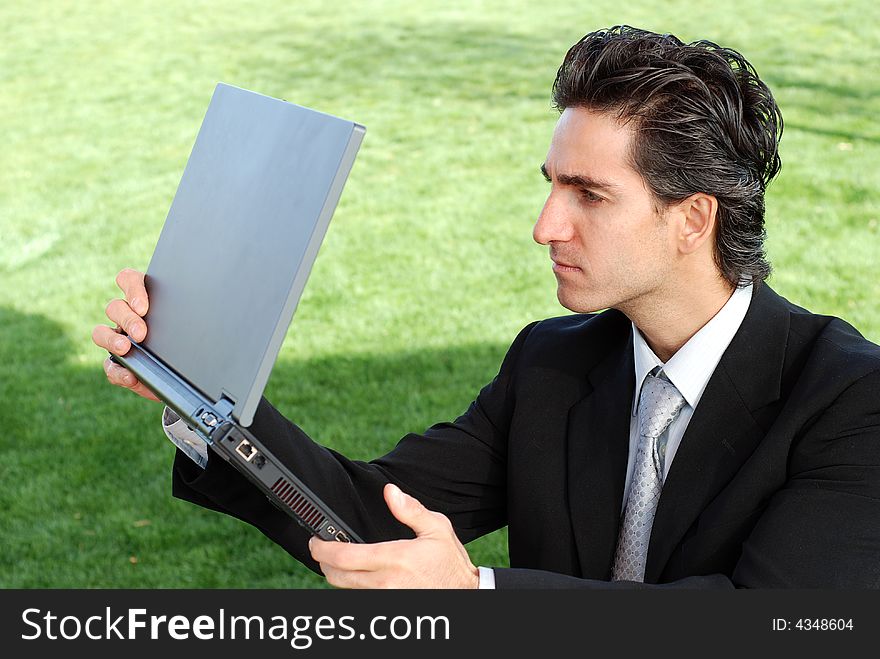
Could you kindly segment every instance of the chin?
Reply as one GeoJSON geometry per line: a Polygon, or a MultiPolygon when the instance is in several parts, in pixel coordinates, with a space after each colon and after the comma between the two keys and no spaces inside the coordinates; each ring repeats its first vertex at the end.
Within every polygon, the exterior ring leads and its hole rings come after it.
{"type": "Polygon", "coordinates": [[[578,292],[572,291],[560,285],[557,289],[557,297],[560,304],[567,309],[576,313],[594,313],[609,308],[608,300],[599,296],[590,294],[589,292],[583,291],[578,292]]]}

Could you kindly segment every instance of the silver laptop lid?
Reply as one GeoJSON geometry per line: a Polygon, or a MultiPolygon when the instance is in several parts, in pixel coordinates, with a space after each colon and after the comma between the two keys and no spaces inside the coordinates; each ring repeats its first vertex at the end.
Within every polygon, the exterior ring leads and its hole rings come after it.
{"type": "Polygon", "coordinates": [[[224,397],[234,404],[232,415],[243,426],[249,426],[364,134],[362,125],[221,83],[216,87],[146,273],[150,307],[146,318],[150,332],[142,345],[215,403],[224,397]]]}

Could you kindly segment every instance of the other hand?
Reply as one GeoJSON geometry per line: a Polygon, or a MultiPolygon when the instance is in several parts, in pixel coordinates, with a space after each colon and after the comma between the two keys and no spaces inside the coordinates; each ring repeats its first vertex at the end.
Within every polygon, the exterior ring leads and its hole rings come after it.
{"type": "Polygon", "coordinates": [[[394,517],[415,531],[417,538],[369,544],[354,544],[326,541],[313,537],[309,543],[311,555],[317,561],[330,584],[341,588],[477,588],[479,584],[479,572],[470,560],[466,550],[458,539],[448,518],[440,513],[428,510],[416,499],[404,493],[395,485],[387,483],[383,493],[387,504],[394,517]]]}

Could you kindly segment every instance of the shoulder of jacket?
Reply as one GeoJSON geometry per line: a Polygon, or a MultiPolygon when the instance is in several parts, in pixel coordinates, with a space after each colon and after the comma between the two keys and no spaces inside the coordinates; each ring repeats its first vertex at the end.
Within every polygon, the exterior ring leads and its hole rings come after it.
{"type": "Polygon", "coordinates": [[[612,309],[597,313],[589,314],[573,314],[549,318],[537,321],[532,324],[532,328],[529,334],[529,338],[554,338],[558,340],[572,339],[576,340],[609,334],[619,334],[621,329],[629,329],[631,324],[628,318],[622,313],[612,309]]]}

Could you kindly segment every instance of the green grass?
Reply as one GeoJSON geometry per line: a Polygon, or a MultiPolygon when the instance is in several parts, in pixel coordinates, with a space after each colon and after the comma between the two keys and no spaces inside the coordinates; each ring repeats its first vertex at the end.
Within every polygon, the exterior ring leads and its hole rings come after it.
{"type": "MultiPolygon", "coordinates": [[[[159,430],[159,408],[105,384],[100,354],[88,338],[114,291],[114,274],[126,265],[145,269],[215,82],[222,80],[363,122],[369,130],[266,393],[270,399],[320,441],[358,459],[385,453],[405,433],[457,415],[491,376],[517,330],[533,319],[560,313],[544,249],[532,244],[529,231],[547,191],[538,171],[556,118],[549,105],[549,87],[566,48],[588,30],[622,22],[734,46],[745,53],[774,90],[786,119],[782,174],[767,196],[769,244],[776,290],[810,309],[844,317],[875,342],[880,338],[879,96],[874,73],[880,45],[876,3],[744,2],[697,8],[682,2],[588,3],[447,2],[443,3],[361,2],[330,10],[323,2],[198,3],[20,2],[0,4],[0,133],[3,137],[0,206],[0,587],[318,587],[324,584],[249,526],[170,498],[171,447],[159,430]],[[231,553],[250,559],[226,570],[231,553]]],[[[469,546],[477,564],[505,565],[507,539],[499,532],[469,546]]]]}

